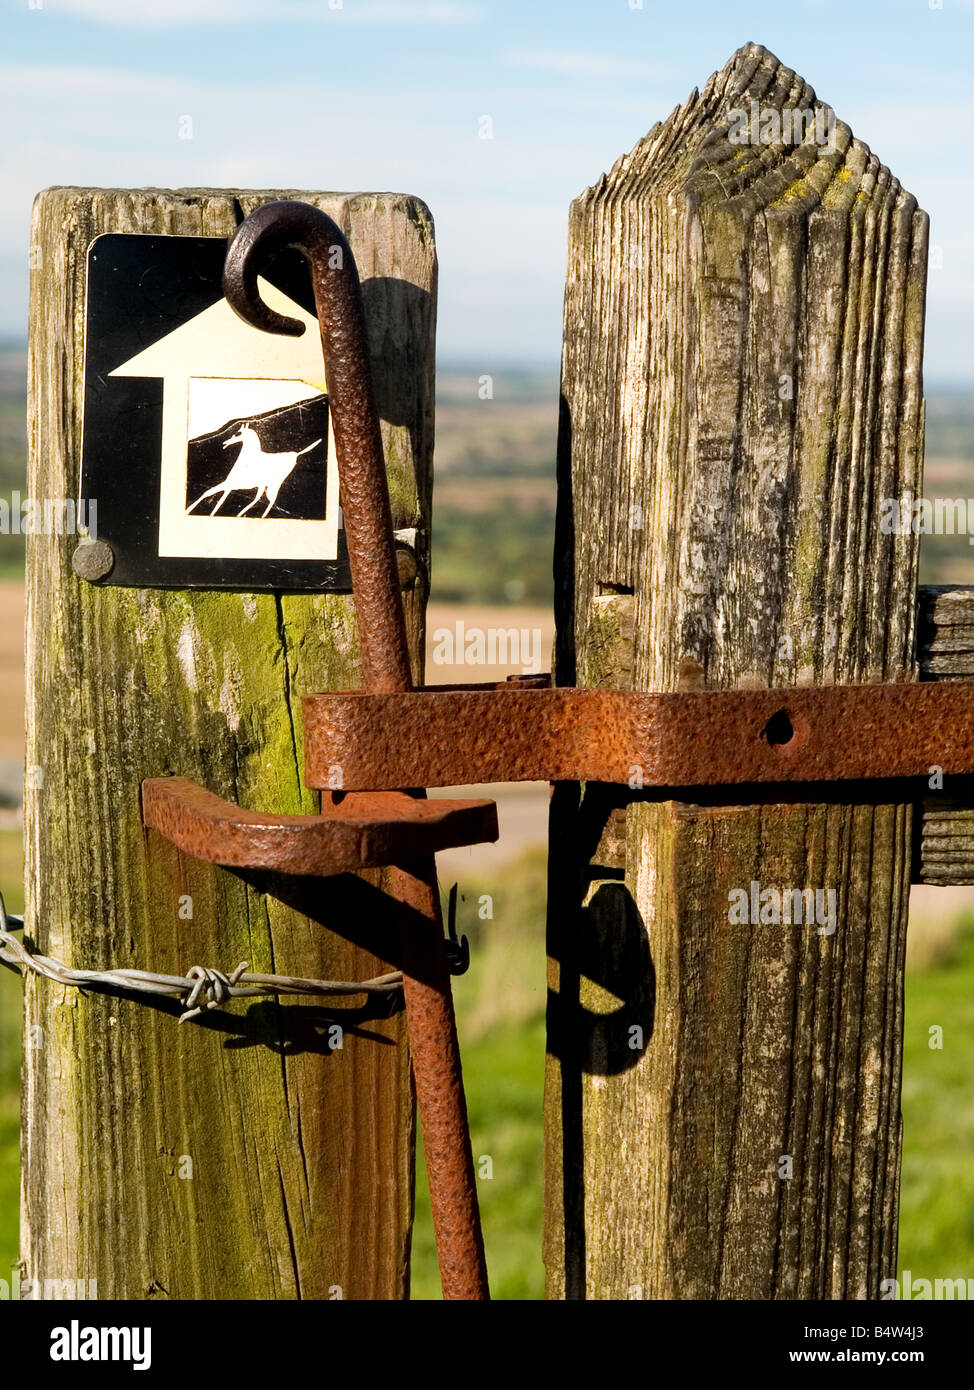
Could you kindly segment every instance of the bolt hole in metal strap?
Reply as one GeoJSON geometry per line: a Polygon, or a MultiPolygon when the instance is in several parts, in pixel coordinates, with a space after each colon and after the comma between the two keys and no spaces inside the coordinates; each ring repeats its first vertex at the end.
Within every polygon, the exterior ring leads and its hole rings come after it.
{"type": "Polygon", "coordinates": [[[764,735],[770,746],[777,747],[787,746],[795,738],[795,730],[788,711],[782,708],[775,712],[768,721],[764,729],[764,735]]]}

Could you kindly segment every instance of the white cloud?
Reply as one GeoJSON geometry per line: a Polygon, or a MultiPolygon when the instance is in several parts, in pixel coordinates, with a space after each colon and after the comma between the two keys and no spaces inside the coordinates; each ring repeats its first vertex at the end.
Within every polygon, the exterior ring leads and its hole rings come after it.
{"type": "Polygon", "coordinates": [[[505,54],[505,61],[511,66],[523,69],[589,77],[641,77],[658,78],[665,70],[661,65],[638,59],[622,59],[598,54],[584,50],[530,49],[514,49],[505,54]]]}
{"type": "Polygon", "coordinates": [[[463,87],[382,83],[365,103],[355,82],[219,83],[79,66],[17,67],[0,65],[0,127],[19,132],[5,154],[5,190],[0,205],[0,333],[19,333],[24,318],[29,214],[34,193],[48,185],[399,190],[426,198],[435,218],[441,266],[439,340],[445,354],[473,353],[485,358],[539,354],[558,359],[564,252],[569,202],[604,166],[596,123],[583,120],[577,140],[551,143],[547,137],[562,108],[546,111],[539,129],[501,120],[495,140],[478,139],[479,105],[463,87]],[[180,118],[191,116],[193,139],[179,139],[180,118]],[[539,175],[539,143],[545,150],[543,175],[539,175]]]}
{"type": "Polygon", "coordinates": [[[337,24],[447,26],[471,23],[482,17],[482,6],[463,0],[49,0],[52,9],[65,11],[94,22],[118,27],[167,28],[206,24],[241,24],[258,21],[293,22],[331,21],[337,24]]]}
{"type": "MultiPolygon", "coordinates": [[[[297,82],[218,82],[86,66],[0,67],[0,126],[9,133],[4,156],[4,196],[0,203],[0,334],[23,332],[30,202],[38,189],[56,182],[86,186],[389,189],[415,193],[428,201],[435,220],[441,267],[439,337],[444,353],[494,357],[558,355],[568,204],[668,108],[660,93],[647,90],[629,113],[606,114],[623,99],[609,87],[603,102],[589,86],[581,99],[571,81],[494,90],[495,140],[476,137],[483,99],[458,82],[379,81],[367,93],[352,78],[297,82]],[[191,116],[193,139],[179,139],[181,117],[191,116]]],[[[863,104],[846,115],[931,213],[931,241],[943,249],[943,269],[930,271],[926,370],[929,381],[974,374],[970,325],[974,318],[974,180],[966,174],[966,140],[974,111],[965,101],[863,104]]]]}
{"type": "Polygon", "coordinates": [[[466,200],[488,194],[502,200],[531,200],[539,186],[538,149],[545,148],[543,184],[567,203],[619,152],[606,139],[604,123],[583,119],[573,140],[550,142],[567,109],[577,110],[573,93],[560,100],[531,101],[538,111],[529,124],[511,98],[498,98],[494,140],[477,138],[483,100],[459,86],[380,82],[363,102],[359,85],[326,76],[320,81],[208,81],[116,69],[52,64],[0,67],[0,124],[17,135],[5,151],[6,195],[0,203],[0,219],[19,215],[12,184],[37,186],[57,181],[138,186],[193,181],[206,186],[228,178],[249,187],[368,187],[399,188],[423,194],[430,187],[466,200]],[[181,139],[180,120],[191,117],[193,139],[181,139]]]}
{"type": "MultiPolygon", "coordinates": [[[[461,0],[430,0],[412,3],[408,0],[346,0],[342,14],[348,21],[366,24],[439,25],[446,26],[468,24],[483,18],[483,8],[478,4],[461,2],[461,0]]],[[[320,10],[320,5],[309,4],[304,7],[311,11],[320,10]]]]}
{"type": "Polygon", "coordinates": [[[65,0],[48,0],[52,12],[63,11],[97,23],[128,27],[176,27],[189,24],[225,23],[230,21],[243,22],[266,16],[269,7],[265,0],[134,0],[65,0]]]}
{"type": "MultiPolygon", "coordinates": [[[[185,79],[130,72],[122,69],[92,67],[19,64],[15,67],[0,67],[2,86],[0,110],[7,109],[12,120],[14,110],[30,108],[38,112],[63,110],[62,97],[69,95],[83,101],[98,101],[105,98],[124,98],[134,102],[144,97],[146,101],[184,97],[191,92],[205,90],[202,84],[195,84],[185,79]]],[[[84,108],[78,113],[82,124],[87,123],[89,108],[84,108]]],[[[94,119],[102,120],[100,111],[94,119]]],[[[113,124],[119,120],[115,112],[113,124]]]]}

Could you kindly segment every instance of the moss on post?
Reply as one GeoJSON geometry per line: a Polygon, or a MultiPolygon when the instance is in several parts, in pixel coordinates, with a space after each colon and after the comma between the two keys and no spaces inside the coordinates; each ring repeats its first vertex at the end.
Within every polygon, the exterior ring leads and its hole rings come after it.
{"type": "MultiPolygon", "coordinates": [[[[927,218],[884,166],[841,122],[796,144],[774,133],[796,109],[828,117],[809,86],[762,48],[749,44],[572,205],[565,314],[556,571],[559,681],[650,690],[742,688],[912,679],[918,538],[881,533],[880,499],[919,491],[922,461],[921,361],[927,218]],[[606,604],[632,606],[632,643],[608,642],[606,604]],[[760,109],[760,128],[743,141],[738,114],[760,109]]],[[[549,934],[552,973],[547,1090],[546,1261],[550,1296],[602,1298],[875,1298],[895,1267],[900,1138],[899,1100],[903,958],[910,874],[911,806],[659,804],[632,791],[621,834],[617,805],[603,788],[557,788],[552,811],[549,934]],[[730,894],[752,886],[835,892],[832,918],[798,925],[733,919],[730,894]],[[602,986],[615,1003],[595,1011],[586,980],[602,986]]]]}
{"type": "MultiPolygon", "coordinates": [[[[98,993],[81,994],[44,980],[27,982],[23,1150],[23,1251],[26,1277],[96,1279],[99,1298],[398,1298],[406,1296],[412,1203],[413,1111],[403,1016],[375,1017],[368,1010],[260,1000],[179,1028],[172,1009],[98,993]],[[342,1047],[333,1047],[332,1023],[342,1024],[342,1047]]],[[[361,899],[377,876],[322,882],[311,894],[189,861],[140,825],[139,786],[146,777],[186,775],[246,807],[301,813],[316,810],[315,796],[302,787],[300,695],[361,682],[350,596],[99,588],[71,570],[72,536],[33,536],[28,551],[27,933],[40,949],[78,966],[144,968],[181,975],[194,963],[357,980],[387,969],[386,938],[362,925],[361,899]]],[[[300,197],[324,209],[344,228],[359,264],[398,527],[418,527],[420,580],[405,597],[414,661],[420,669],[431,483],[435,255],[426,208],[408,196],[209,191],[61,189],[39,195],[33,221],[30,378],[30,492],[35,497],[75,497],[79,493],[86,251],[103,231],[226,236],[252,207],[276,197],[300,197]]]]}

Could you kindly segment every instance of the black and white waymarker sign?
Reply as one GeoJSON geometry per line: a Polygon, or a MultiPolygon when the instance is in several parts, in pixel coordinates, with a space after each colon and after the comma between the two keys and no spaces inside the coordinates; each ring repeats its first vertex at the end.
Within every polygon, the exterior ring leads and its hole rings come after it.
{"type": "Polygon", "coordinates": [[[82,496],[97,505],[97,536],[111,545],[116,559],[107,583],[146,586],[348,590],[350,586],[340,522],[337,468],[320,340],[306,267],[297,253],[284,253],[271,263],[258,286],[267,305],[305,325],[301,337],[265,333],[241,321],[223,296],[221,279],[227,244],[223,238],[106,234],[93,241],[88,253],[82,496]]]}

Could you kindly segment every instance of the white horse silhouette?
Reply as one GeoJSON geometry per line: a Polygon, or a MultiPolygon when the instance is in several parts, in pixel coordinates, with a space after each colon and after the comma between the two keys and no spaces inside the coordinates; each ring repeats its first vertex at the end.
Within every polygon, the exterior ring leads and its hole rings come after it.
{"type": "Polygon", "coordinates": [[[267,499],[267,506],[261,515],[266,518],[274,506],[281,487],[293,471],[300,456],[316,447],[322,440],[316,440],[299,451],[272,453],[264,452],[259,435],[251,425],[244,423],[238,433],[226,440],[222,447],[226,449],[239,442],[243,446],[223,482],[207,489],[186,509],[189,514],[204,500],[218,493],[221,496],[209,515],[216,515],[232,491],[254,490],[255,495],[252,501],[235,515],[244,516],[258,504],[262,496],[267,499]]]}

